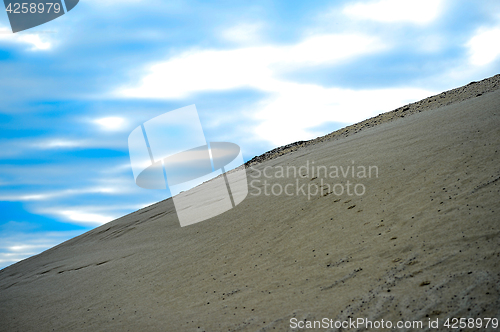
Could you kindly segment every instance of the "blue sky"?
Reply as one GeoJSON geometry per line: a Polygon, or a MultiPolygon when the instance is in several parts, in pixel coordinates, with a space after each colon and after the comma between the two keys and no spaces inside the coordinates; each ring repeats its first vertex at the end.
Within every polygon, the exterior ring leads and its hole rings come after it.
{"type": "Polygon", "coordinates": [[[35,254],[99,225],[168,197],[168,190],[145,190],[134,184],[126,140],[132,130],[149,119],[184,106],[196,104],[207,141],[232,141],[240,146],[245,160],[280,145],[313,138],[413,101],[500,73],[500,1],[414,0],[332,1],[198,1],[82,0],[71,12],[55,20],[29,30],[12,34],[6,12],[0,11],[0,268],[35,254]]]}

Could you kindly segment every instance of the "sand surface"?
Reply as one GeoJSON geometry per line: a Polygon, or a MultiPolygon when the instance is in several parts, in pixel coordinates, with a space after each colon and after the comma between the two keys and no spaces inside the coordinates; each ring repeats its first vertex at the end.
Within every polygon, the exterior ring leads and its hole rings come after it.
{"type": "Polygon", "coordinates": [[[118,219],[0,271],[0,331],[289,331],[292,317],[302,320],[365,318],[373,320],[419,320],[426,323],[430,319],[456,317],[500,317],[500,91],[490,87],[491,92],[439,104],[422,112],[400,109],[412,116],[396,117],[388,113],[378,117],[391,119],[357,126],[363,129],[339,138],[328,137],[282,155],[252,163],[247,170],[250,187],[248,197],[235,208],[209,220],[180,228],[171,198],[118,219]],[[364,178],[356,176],[338,177],[311,174],[312,161],[317,166],[357,167],[377,166],[378,175],[364,178]],[[325,184],[347,186],[347,182],[364,185],[364,195],[330,192],[325,184]],[[297,176],[277,177],[280,166],[298,169],[309,163],[309,173],[303,167],[297,176]],[[264,188],[278,190],[290,184],[288,194],[265,196],[264,188]],[[307,196],[307,188],[323,185],[321,194],[307,196]],[[295,190],[304,184],[306,195],[295,190]]]}

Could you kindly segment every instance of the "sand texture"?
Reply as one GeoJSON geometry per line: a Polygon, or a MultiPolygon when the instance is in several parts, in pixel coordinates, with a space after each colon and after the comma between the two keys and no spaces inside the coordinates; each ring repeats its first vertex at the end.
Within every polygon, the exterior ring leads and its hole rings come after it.
{"type": "MultiPolygon", "coordinates": [[[[248,182],[253,181],[246,199],[235,208],[209,220],[180,228],[171,198],[106,224],[35,256],[0,271],[0,331],[289,331],[291,317],[303,320],[363,318],[391,320],[422,320],[453,317],[500,317],[500,94],[498,76],[454,90],[454,100],[448,92],[379,116],[317,140],[289,153],[255,161],[247,165],[248,182]],[[304,167],[308,162],[318,166],[378,166],[378,177],[327,177],[302,170],[295,177],[257,176],[266,168],[271,175],[282,166],[304,167]],[[365,186],[364,195],[331,192],[325,184],[347,185],[347,181],[365,186]],[[310,197],[296,192],[296,185],[323,185],[324,192],[310,197]],[[293,183],[292,195],[264,195],[265,180],[277,190],[293,183]]],[[[203,185],[192,190],[202,190],[203,185]]]]}

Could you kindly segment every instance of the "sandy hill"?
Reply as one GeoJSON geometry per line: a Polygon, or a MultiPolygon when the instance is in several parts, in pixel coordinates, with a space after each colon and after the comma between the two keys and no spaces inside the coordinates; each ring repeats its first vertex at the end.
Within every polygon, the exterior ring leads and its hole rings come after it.
{"type": "MultiPolygon", "coordinates": [[[[249,196],[235,208],[209,220],[180,228],[171,198],[118,219],[0,271],[0,331],[294,331],[291,321],[312,322],[327,318],[336,321],[364,318],[374,321],[421,321],[425,331],[429,320],[439,319],[440,331],[446,318],[500,318],[500,80],[497,76],[409,105],[315,140],[288,146],[253,160],[247,169],[249,196]]],[[[342,330],[364,330],[360,326],[342,330]]]]}

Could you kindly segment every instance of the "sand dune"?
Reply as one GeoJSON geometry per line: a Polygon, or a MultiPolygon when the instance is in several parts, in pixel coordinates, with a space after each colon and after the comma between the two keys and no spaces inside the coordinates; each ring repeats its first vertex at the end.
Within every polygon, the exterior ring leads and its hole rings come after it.
{"type": "Polygon", "coordinates": [[[207,221],[180,228],[171,199],[166,200],[118,219],[0,271],[0,331],[291,331],[290,319],[313,321],[322,319],[421,320],[426,331],[428,320],[439,318],[440,324],[449,317],[500,318],[500,80],[497,76],[418,103],[412,104],[310,142],[303,142],[257,158],[248,164],[249,196],[235,208],[207,221]],[[325,175],[317,166],[325,166],[329,172],[325,175]]]}

